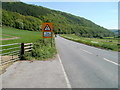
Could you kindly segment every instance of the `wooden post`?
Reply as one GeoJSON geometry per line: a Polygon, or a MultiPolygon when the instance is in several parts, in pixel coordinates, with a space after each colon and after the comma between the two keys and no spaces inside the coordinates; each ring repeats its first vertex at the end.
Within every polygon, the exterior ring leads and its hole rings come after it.
{"type": "Polygon", "coordinates": [[[21,55],[24,55],[25,54],[24,49],[24,43],[21,43],[21,55]]]}

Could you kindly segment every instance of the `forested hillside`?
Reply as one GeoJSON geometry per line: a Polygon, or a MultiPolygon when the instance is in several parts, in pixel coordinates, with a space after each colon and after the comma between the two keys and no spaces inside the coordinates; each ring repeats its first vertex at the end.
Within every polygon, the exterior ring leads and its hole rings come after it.
{"type": "Polygon", "coordinates": [[[5,11],[7,10],[2,10],[2,24],[8,26],[20,29],[28,30],[33,31],[39,30],[40,24],[43,22],[41,20],[35,17],[29,16],[25,16],[15,12],[5,11]]]}
{"type": "Polygon", "coordinates": [[[2,17],[2,21],[3,25],[9,26],[22,29],[29,30],[41,30],[39,29],[42,22],[50,22],[54,23],[54,32],[63,33],[75,33],[77,35],[85,37],[104,37],[113,36],[114,34],[110,31],[98,25],[97,25],[91,21],[84,18],[72,15],[64,12],[52,10],[44,7],[38,6],[30,5],[20,2],[5,2],[2,4],[3,12],[2,17]]]}

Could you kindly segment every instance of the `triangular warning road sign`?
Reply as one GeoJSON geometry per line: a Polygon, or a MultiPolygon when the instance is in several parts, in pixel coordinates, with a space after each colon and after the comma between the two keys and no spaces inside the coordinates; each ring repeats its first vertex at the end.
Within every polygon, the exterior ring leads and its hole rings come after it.
{"type": "Polygon", "coordinates": [[[50,26],[47,24],[44,29],[44,30],[49,31],[51,30],[50,26]]]}

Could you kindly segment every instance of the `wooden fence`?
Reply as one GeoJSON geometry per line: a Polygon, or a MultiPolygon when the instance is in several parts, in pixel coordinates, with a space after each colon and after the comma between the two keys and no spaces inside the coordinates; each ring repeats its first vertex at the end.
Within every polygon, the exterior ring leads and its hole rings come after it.
{"type": "Polygon", "coordinates": [[[3,50],[0,50],[1,54],[1,63],[0,61],[1,65],[2,65],[12,62],[19,60],[20,60],[20,57],[26,53],[24,52],[30,52],[32,50],[33,44],[31,43],[24,43],[26,44],[22,43],[14,43],[14,44],[0,45],[0,48],[3,50]]]}

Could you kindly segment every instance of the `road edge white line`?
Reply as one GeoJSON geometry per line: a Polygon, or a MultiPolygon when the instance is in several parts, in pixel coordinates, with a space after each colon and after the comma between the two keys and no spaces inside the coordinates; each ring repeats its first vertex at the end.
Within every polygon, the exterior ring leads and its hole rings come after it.
{"type": "Polygon", "coordinates": [[[64,67],[62,63],[62,61],[58,53],[57,55],[62,68],[65,78],[67,85],[68,88],[71,88],[71,86],[67,75],[65,71],[64,67]]]}
{"type": "Polygon", "coordinates": [[[103,58],[104,60],[114,64],[120,66],[118,63],[112,61],[105,58],[103,58]]]}
{"type": "Polygon", "coordinates": [[[82,50],[87,53],[92,54],[92,53],[83,49],[82,50]]]}

